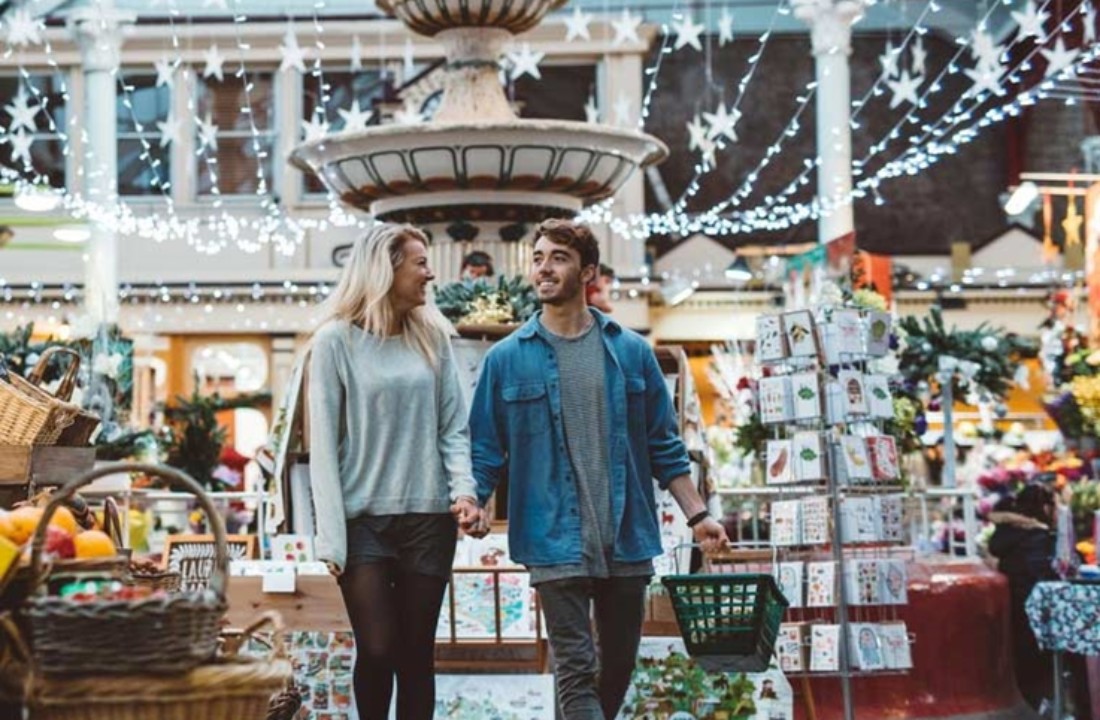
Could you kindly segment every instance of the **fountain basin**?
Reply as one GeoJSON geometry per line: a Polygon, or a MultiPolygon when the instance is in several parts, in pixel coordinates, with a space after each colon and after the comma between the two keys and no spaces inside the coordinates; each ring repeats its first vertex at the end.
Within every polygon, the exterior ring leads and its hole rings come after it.
{"type": "Polygon", "coordinates": [[[457,219],[514,222],[536,221],[549,216],[572,216],[584,206],[612,196],[636,169],[664,160],[669,151],[661,141],[640,132],[575,121],[539,120],[509,120],[493,122],[434,123],[423,125],[388,125],[334,135],[301,145],[289,157],[297,168],[315,175],[346,204],[368,211],[379,220],[425,224],[457,219]]]}
{"type": "Polygon", "coordinates": [[[492,27],[506,29],[514,34],[522,33],[538,25],[546,14],[564,5],[569,0],[377,0],[377,6],[384,12],[399,19],[409,28],[422,35],[432,36],[441,31],[458,27],[492,27]]]}

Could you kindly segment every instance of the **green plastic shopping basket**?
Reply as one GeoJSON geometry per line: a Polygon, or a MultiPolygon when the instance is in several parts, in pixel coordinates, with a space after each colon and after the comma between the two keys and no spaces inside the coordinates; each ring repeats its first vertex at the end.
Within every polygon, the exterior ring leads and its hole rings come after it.
{"type": "Polygon", "coordinates": [[[709,671],[762,672],[768,668],[772,657],[780,623],[789,602],[781,593],[773,577],[767,573],[674,575],[663,577],[662,582],[668,591],[688,653],[700,666],[709,671]]]}

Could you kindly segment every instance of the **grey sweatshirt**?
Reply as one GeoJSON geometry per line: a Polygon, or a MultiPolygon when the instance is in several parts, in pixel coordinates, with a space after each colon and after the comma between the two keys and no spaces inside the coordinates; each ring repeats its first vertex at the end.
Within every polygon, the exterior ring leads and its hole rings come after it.
{"type": "Polygon", "coordinates": [[[309,376],[310,466],[317,531],[317,557],[346,568],[346,520],[362,514],[447,513],[453,499],[462,496],[476,497],[476,485],[472,476],[466,406],[450,343],[442,343],[439,373],[400,337],[380,338],[344,321],[333,321],[320,328],[314,336],[309,376]]]}

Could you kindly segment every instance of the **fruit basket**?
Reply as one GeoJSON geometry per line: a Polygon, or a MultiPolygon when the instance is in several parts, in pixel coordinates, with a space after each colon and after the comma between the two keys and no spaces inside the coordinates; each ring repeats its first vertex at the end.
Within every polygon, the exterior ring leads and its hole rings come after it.
{"type": "Polygon", "coordinates": [[[30,573],[32,593],[20,609],[30,647],[33,673],[37,676],[82,675],[92,668],[105,675],[149,675],[186,673],[215,656],[220,623],[226,609],[226,585],[228,581],[228,552],[223,521],[203,489],[189,475],[165,466],[131,463],[108,464],[77,477],[52,496],[32,539],[30,573]],[[58,508],[80,488],[103,476],[124,472],[142,472],[150,476],[163,478],[194,493],[207,516],[215,539],[214,574],[208,589],[173,595],[126,587],[103,598],[78,591],[66,596],[46,594],[49,570],[43,555],[49,521],[58,508]]]}
{"type": "Polygon", "coordinates": [[[67,397],[62,396],[66,391],[70,397],[80,362],[71,362],[62,378],[56,394],[52,394],[40,386],[50,359],[56,353],[73,351],[58,347],[50,347],[43,352],[27,378],[22,377],[17,373],[8,371],[6,367],[0,367],[0,441],[14,445],[53,445],[57,443],[63,431],[72,425],[82,413],[81,409],[67,402],[67,397]]]}
{"type": "Polygon", "coordinates": [[[61,678],[35,677],[29,682],[26,702],[31,720],[257,720],[267,718],[272,698],[287,687],[292,671],[282,643],[282,623],[278,613],[270,612],[263,615],[232,642],[223,644],[224,652],[214,661],[176,676],[139,675],[113,676],[100,674],[61,678]],[[250,658],[240,652],[245,642],[265,626],[271,626],[274,640],[268,658],[250,658]]]}

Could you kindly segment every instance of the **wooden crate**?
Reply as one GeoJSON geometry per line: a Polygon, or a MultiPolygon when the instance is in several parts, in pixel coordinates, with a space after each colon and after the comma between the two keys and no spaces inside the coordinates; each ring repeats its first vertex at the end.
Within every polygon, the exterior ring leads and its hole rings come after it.
{"type": "Polygon", "coordinates": [[[33,482],[36,487],[62,485],[73,479],[78,475],[92,469],[95,461],[95,449],[90,447],[21,446],[10,445],[0,445],[0,486],[9,485],[27,485],[33,482]]]}
{"type": "Polygon", "coordinates": [[[262,611],[273,610],[280,612],[287,631],[321,631],[326,632],[347,631],[351,629],[337,580],[330,576],[297,576],[295,593],[264,593],[262,587],[263,577],[229,577],[227,597],[229,607],[227,617],[232,627],[244,628],[262,611]]]}

